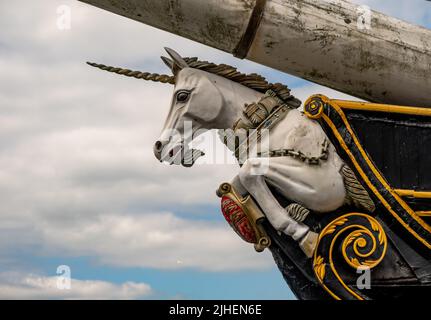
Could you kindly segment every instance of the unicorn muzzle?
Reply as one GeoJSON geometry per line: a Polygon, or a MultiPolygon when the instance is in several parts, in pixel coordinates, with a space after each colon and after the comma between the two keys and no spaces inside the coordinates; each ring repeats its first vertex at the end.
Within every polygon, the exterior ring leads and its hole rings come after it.
{"type": "Polygon", "coordinates": [[[154,145],[154,153],[156,158],[161,162],[165,162],[171,165],[182,165],[185,167],[191,167],[195,163],[197,159],[205,154],[203,151],[196,149],[189,149],[185,144],[181,143],[175,144],[173,145],[168,141],[164,143],[158,140],[154,145]]]}

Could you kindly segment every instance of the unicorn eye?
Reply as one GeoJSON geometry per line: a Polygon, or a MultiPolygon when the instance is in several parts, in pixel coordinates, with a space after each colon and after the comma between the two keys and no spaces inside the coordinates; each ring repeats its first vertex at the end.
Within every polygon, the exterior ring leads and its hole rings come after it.
{"type": "Polygon", "coordinates": [[[187,91],[179,91],[176,96],[177,101],[180,102],[184,102],[188,100],[190,93],[187,91]]]}

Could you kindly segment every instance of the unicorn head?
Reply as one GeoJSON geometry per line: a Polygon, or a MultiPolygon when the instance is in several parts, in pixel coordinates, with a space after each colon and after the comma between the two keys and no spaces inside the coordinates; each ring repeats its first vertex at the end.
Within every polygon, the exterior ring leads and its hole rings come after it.
{"type": "Polygon", "coordinates": [[[181,164],[185,166],[192,166],[198,157],[203,155],[202,151],[188,148],[191,141],[207,129],[227,129],[232,127],[235,121],[241,117],[244,105],[257,101],[269,89],[276,91],[281,98],[295,107],[300,106],[300,101],[290,95],[290,91],[285,85],[268,83],[262,76],[255,74],[242,74],[234,67],[223,64],[216,64],[205,61],[200,61],[196,58],[184,58],[172,49],[164,48],[170,57],[161,57],[163,61],[169,68],[173,75],[163,75],[117,68],[91,63],[89,65],[114,73],[139,79],[168,83],[174,85],[174,93],[171,100],[171,106],[159,139],[154,144],[154,154],[159,161],[174,164],[181,164]]]}

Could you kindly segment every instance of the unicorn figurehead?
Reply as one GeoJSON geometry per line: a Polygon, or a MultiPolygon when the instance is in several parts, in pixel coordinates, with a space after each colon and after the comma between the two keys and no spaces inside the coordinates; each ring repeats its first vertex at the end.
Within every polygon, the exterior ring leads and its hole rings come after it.
{"type": "MultiPolygon", "coordinates": [[[[346,173],[350,178],[355,176],[337,153],[320,125],[297,110],[301,102],[291,95],[288,87],[279,83],[271,84],[258,74],[243,74],[232,66],[201,61],[196,58],[184,58],[171,49],[166,49],[169,56],[161,58],[172,72],[172,76],[135,71],[91,63],[90,65],[111,72],[139,79],[150,80],[174,85],[174,91],[169,112],[160,137],[154,144],[154,154],[159,161],[187,166],[192,166],[197,158],[204,153],[189,147],[194,138],[209,129],[234,129],[235,134],[245,128],[254,128],[251,132],[262,134],[262,124],[271,129],[267,153],[260,152],[245,159],[232,183],[241,194],[250,194],[258,204],[274,228],[298,241],[304,252],[310,257],[318,237],[303,221],[311,211],[321,213],[332,212],[349,201],[370,212],[374,211],[374,204],[365,189],[353,178],[355,192],[348,192],[344,184],[346,173]],[[270,187],[278,191],[280,195],[292,202],[287,208],[283,207],[274,196],[270,187]]],[[[245,141],[250,145],[250,138],[248,134],[245,141]]]]}

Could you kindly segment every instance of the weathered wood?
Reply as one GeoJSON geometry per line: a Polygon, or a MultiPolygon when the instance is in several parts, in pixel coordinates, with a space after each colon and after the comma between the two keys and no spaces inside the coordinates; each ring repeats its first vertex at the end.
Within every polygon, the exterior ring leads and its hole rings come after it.
{"type": "MultiPolygon", "coordinates": [[[[248,59],[366,100],[383,103],[431,107],[431,31],[373,11],[371,17],[371,29],[358,28],[357,21],[361,14],[357,5],[341,0],[267,0],[261,21],[257,24],[257,29],[250,49],[247,55],[248,59]]],[[[246,31],[256,0],[80,0],[85,2],[124,16],[231,53],[235,52],[246,31]]]]}

